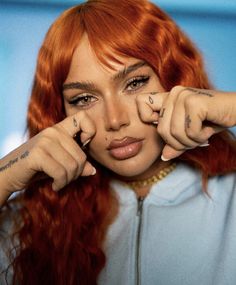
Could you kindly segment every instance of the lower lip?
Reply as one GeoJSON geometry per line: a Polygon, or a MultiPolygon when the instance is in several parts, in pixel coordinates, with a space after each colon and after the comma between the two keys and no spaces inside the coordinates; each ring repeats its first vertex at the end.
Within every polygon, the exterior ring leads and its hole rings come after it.
{"type": "Polygon", "coordinates": [[[142,141],[138,141],[127,145],[127,146],[120,147],[111,149],[110,148],[109,152],[112,157],[116,159],[121,160],[127,159],[135,156],[138,154],[142,147],[142,141]]]}

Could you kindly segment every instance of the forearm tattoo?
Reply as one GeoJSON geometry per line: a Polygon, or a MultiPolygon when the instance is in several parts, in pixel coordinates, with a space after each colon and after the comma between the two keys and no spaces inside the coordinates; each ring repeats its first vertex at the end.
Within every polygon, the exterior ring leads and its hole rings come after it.
{"type": "Polygon", "coordinates": [[[0,166],[0,172],[2,172],[9,168],[10,168],[20,160],[22,160],[26,158],[29,154],[29,151],[26,151],[18,157],[15,157],[17,158],[11,160],[4,165],[2,166],[0,166]]]}
{"type": "Polygon", "coordinates": [[[187,117],[185,119],[185,124],[186,128],[190,128],[191,120],[190,116],[188,114],[187,117]]]}
{"type": "Polygon", "coordinates": [[[207,91],[204,91],[188,87],[183,90],[188,90],[200,95],[204,95],[209,97],[213,97],[215,96],[211,93],[207,91]]]}

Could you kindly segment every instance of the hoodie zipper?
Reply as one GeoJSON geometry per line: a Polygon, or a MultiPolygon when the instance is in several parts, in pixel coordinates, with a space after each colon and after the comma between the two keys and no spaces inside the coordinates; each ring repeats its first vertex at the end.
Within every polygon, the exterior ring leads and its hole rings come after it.
{"type": "Polygon", "coordinates": [[[137,231],[136,248],[136,259],[135,257],[136,263],[136,269],[135,267],[136,273],[136,285],[141,285],[141,262],[140,258],[141,250],[140,246],[141,240],[142,219],[142,217],[144,197],[139,197],[138,199],[137,212],[137,216],[138,222],[137,231]]]}

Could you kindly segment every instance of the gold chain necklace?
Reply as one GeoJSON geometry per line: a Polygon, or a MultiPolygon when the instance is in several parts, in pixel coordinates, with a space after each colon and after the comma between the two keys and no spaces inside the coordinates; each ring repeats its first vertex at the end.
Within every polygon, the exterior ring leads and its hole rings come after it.
{"type": "Polygon", "coordinates": [[[143,187],[150,186],[165,178],[167,175],[175,169],[177,165],[176,163],[172,163],[171,165],[164,168],[158,173],[149,178],[143,180],[135,181],[127,181],[125,182],[130,188],[135,189],[143,187]]]}

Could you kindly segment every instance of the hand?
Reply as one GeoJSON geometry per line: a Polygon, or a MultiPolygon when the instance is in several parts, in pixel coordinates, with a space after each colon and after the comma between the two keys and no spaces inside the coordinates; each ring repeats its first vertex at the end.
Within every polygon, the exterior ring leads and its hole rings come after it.
{"type": "Polygon", "coordinates": [[[225,128],[236,126],[236,93],[223,92],[176,86],[169,92],[164,93],[152,92],[146,95],[140,94],[137,98],[137,103],[140,116],[144,122],[153,123],[157,123],[157,131],[166,143],[162,153],[162,160],[168,160],[177,157],[185,151],[199,146],[207,146],[209,137],[225,128]]]}
{"type": "Polygon", "coordinates": [[[95,174],[96,172],[95,168],[86,160],[86,155],[77,143],[73,138],[80,131],[80,140],[83,145],[87,144],[95,134],[95,126],[89,117],[84,112],[80,112],[72,116],[66,118],[59,123],[42,131],[38,134],[3,158],[0,162],[0,177],[1,185],[3,185],[0,190],[10,193],[23,189],[34,179],[36,174],[44,174],[43,176],[51,177],[53,180],[52,186],[53,190],[58,190],[62,188],[70,182],[80,176],[87,176],[95,174]]]}

